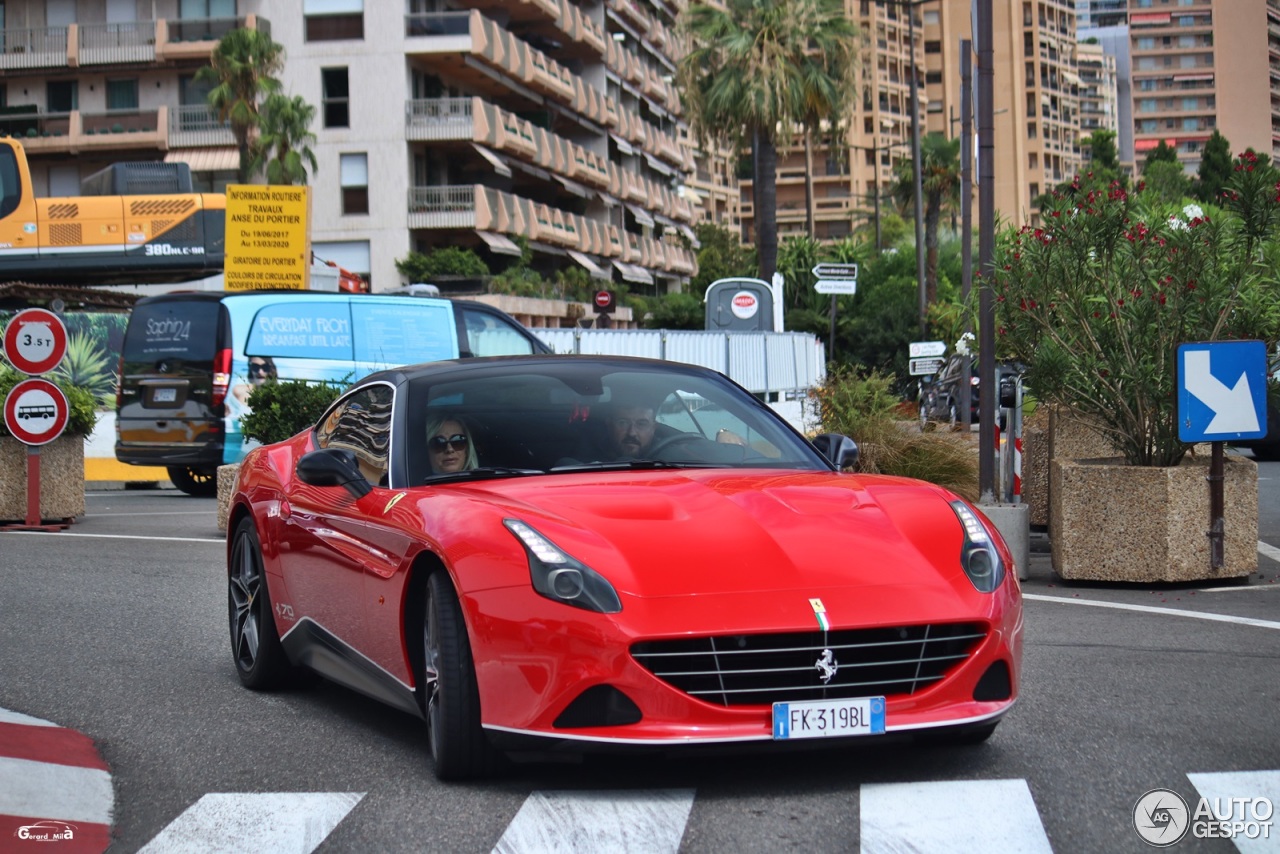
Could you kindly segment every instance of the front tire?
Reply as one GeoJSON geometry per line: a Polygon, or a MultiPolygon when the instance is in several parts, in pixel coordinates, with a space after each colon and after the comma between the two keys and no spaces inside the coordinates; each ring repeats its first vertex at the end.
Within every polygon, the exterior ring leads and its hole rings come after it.
{"type": "Polygon", "coordinates": [[[424,689],[429,743],[436,776],[442,780],[474,779],[487,776],[498,769],[501,756],[490,743],[482,728],[477,680],[459,600],[446,571],[438,570],[427,581],[424,634],[424,689]]]}
{"type": "Polygon", "coordinates": [[[176,488],[185,493],[197,497],[212,497],[217,495],[217,478],[216,471],[185,466],[168,466],[167,471],[169,478],[176,488]]]}
{"type": "Polygon", "coordinates": [[[256,690],[268,690],[284,686],[289,676],[291,669],[278,634],[269,595],[258,536],[252,518],[246,517],[237,525],[232,543],[228,573],[229,590],[228,598],[231,646],[238,676],[245,687],[256,690]]]}

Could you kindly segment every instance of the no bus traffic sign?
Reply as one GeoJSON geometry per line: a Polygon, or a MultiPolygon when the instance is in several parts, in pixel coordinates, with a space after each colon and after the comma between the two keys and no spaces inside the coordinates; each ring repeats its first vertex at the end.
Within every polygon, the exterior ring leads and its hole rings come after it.
{"type": "Polygon", "coordinates": [[[30,378],[15,385],[5,398],[4,405],[5,425],[13,437],[26,445],[35,446],[46,444],[60,436],[67,424],[69,415],[69,403],[61,390],[51,382],[38,378],[30,378]]]}
{"type": "Polygon", "coordinates": [[[3,341],[4,353],[10,363],[20,372],[31,375],[43,374],[55,368],[62,361],[67,349],[67,332],[62,320],[53,312],[38,307],[19,311],[10,321],[4,332],[3,341]]]}

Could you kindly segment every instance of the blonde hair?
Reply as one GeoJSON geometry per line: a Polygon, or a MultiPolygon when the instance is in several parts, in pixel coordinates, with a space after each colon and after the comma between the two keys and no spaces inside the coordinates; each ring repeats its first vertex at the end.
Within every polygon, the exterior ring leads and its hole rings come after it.
{"type": "Polygon", "coordinates": [[[462,469],[473,469],[478,467],[478,459],[473,438],[469,427],[461,417],[447,414],[440,414],[431,417],[428,421],[426,431],[426,439],[428,443],[440,430],[445,423],[453,422],[459,425],[460,431],[468,440],[467,450],[462,469]]]}

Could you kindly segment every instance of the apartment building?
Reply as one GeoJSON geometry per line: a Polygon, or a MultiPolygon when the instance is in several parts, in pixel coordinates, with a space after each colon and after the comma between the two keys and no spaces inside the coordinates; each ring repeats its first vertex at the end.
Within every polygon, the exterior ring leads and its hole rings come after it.
{"type": "MultiPolygon", "coordinates": [[[[923,24],[919,10],[915,10],[914,37],[906,8],[879,0],[846,0],[846,12],[857,21],[862,37],[862,100],[844,139],[831,145],[817,140],[812,153],[814,236],[820,240],[838,240],[850,235],[855,226],[872,223],[878,207],[884,208],[893,179],[893,163],[911,156],[911,71],[913,64],[921,80],[919,107],[920,122],[924,122],[925,108],[922,71],[925,49],[923,24]]],[[[799,136],[790,147],[779,147],[777,177],[778,238],[806,234],[806,152],[799,136]]],[[[740,183],[741,226],[744,240],[750,240],[754,229],[753,182],[749,178],[740,183]]]]}
{"type": "Polygon", "coordinates": [[[191,163],[197,190],[217,191],[235,179],[236,155],[231,132],[218,122],[203,100],[207,88],[195,84],[195,75],[224,33],[237,26],[254,29],[268,26],[255,15],[237,15],[233,2],[208,1],[216,14],[179,16],[177,0],[159,5],[156,17],[139,18],[135,0],[99,0],[93,4],[66,0],[8,0],[0,5],[0,132],[20,138],[27,152],[37,193],[54,196],[79,194],[81,179],[114,162],[125,160],[167,160],[191,163]]]}
{"type": "Polygon", "coordinates": [[[663,0],[614,0],[580,3],[565,0],[410,0],[409,5],[332,0],[5,0],[0,78],[8,111],[20,106],[32,113],[29,151],[43,190],[58,194],[77,192],[79,180],[112,160],[184,159],[210,190],[234,180],[235,154],[228,132],[211,119],[194,76],[224,31],[235,25],[259,26],[285,47],[284,89],[316,106],[317,169],[311,179],[313,252],[369,277],[375,291],[402,284],[394,262],[411,251],[465,245],[493,262],[521,253],[517,238],[528,242],[535,267],[546,273],[568,265],[580,266],[603,285],[625,280],[634,291],[656,293],[679,289],[696,268],[688,242],[696,213],[684,180],[695,169],[672,77],[682,49],[672,27],[679,8],[663,0]],[[200,145],[184,145],[182,133],[200,127],[200,145]]]}
{"type": "Polygon", "coordinates": [[[1082,28],[1097,28],[1119,26],[1127,23],[1128,8],[1129,0],[1075,0],[1075,5],[1078,27],[1082,28]]]}
{"type": "MultiPolygon", "coordinates": [[[[1025,0],[1021,2],[993,3],[994,65],[994,140],[996,155],[994,202],[998,216],[1014,223],[1037,218],[1036,197],[1078,174],[1081,167],[1079,78],[1076,61],[1076,16],[1074,0],[1025,0]]],[[[961,39],[972,39],[971,0],[937,0],[936,14],[925,15],[925,45],[937,44],[937,49],[925,51],[929,130],[956,135],[953,118],[960,116],[960,80],[959,47],[961,39]]]]}
{"type": "MultiPolygon", "coordinates": [[[[1078,89],[1080,117],[1079,130],[1082,143],[1097,130],[1118,132],[1119,120],[1119,97],[1116,57],[1105,52],[1103,45],[1096,42],[1080,42],[1076,48],[1077,75],[1080,81],[1078,89]]],[[[1082,150],[1082,162],[1089,163],[1090,150],[1085,146],[1082,150]]]]}
{"type": "Polygon", "coordinates": [[[1132,0],[1128,6],[1132,59],[1135,147],[1138,159],[1163,140],[1176,149],[1181,162],[1190,173],[1198,168],[1203,146],[1216,128],[1229,140],[1235,152],[1250,147],[1280,157],[1280,2],[1269,0],[1132,0]]]}

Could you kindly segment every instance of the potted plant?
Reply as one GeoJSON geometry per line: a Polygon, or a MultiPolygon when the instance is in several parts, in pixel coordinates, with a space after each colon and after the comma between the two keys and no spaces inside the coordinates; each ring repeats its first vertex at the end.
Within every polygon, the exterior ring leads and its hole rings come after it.
{"type": "Polygon", "coordinates": [[[1043,225],[1008,229],[997,238],[993,287],[996,297],[998,350],[1027,364],[1026,380],[1038,397],[1093,428],[1116,452],[1104,465],[1055,459],[1050,474],[1050,523],[1055,569],[1062,577],[1142,581],[1169,581],[1248,574],[1256,569],[1257,469],[1250,460],[1229,461],[1226,486],[1226,566],[1213,573],[1208,561],[1208,494],[1203,457],[1188,457],[1189,447],[1178,439],[1175,405],[1177,346],[1186,342],[1260,339],[1273,346],[1280,332],[1280,239],[1280,172],[1250,150],[1236,158],[1234,178],[1216,206],[1172,206],[1116,183],[1092,188],[1078,178],[1068,189],[1053,194],[1042,209],[1043,225]]]}
{"type": "MultiPolygon", "coordinates": [[[[40,515],[42,520],[70,520],[85,513],[84,440],[92,432],[97,419],[96,403],[92,391],[49,377],[63,391],[69,403],[68,424],[59,437],[40,447],[40,515]]],[[[0,418],[0,521],[21,521],[26,519],[28,498],[27,465],[28,446],[12,437],[0,418]]],[[[15,386],[28,376],[0,365],[0,402],[4,399],[15,386]]]]}
{"type": "MultiPolygon", "coordinates": [[[[240,420],[243,437],[261,444],[270,444],[283,441],[313,426],[342,391],[343,385],[323,382],[317,383],[302,380],[269,380],[252,390],[245,401],[250,409],[240,420]]],[[[226,532],[230,498],[234,490],[239,467],[239,463],[220,466],[217,473],[217,523],[220,531],[226,532]]]]}

